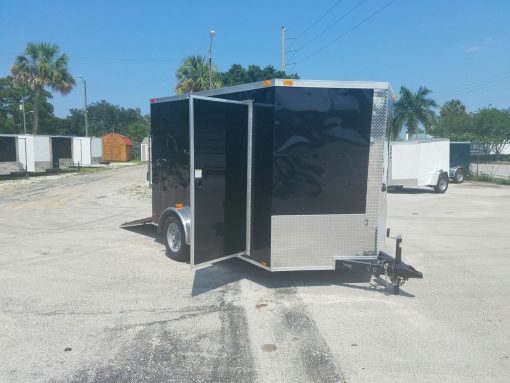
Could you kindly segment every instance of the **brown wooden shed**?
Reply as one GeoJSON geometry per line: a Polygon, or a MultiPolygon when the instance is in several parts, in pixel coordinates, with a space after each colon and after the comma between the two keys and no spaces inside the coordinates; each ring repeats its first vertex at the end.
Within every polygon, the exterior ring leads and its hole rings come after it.
{"type": "Polygon", "coordinates": [[[103,161],[114,161],[121,162],[130,161],[132,157],[132,141],[127,137],[123,135],[116,133],[108,133],[102,136],[102,147],[103,161]]]}

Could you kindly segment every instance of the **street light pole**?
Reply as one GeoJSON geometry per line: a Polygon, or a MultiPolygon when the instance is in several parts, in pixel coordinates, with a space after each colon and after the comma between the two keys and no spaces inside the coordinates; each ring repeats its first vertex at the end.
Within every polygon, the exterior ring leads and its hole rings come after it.
{"type": "Polygon", "coordinates": [[[214,30],[211,30],[210,33],[210,38],[209,57],[208,55],[209,63],[209,84],[211,90],[212,88],[212,42],[214,37],[216,33],[214,30]]]}
{"type": "Polygon", "coordinates": [[[285,72],[285,32],[286,28],[287,27],[283,26],[281,28],[281,71],[285,72]]]}
{"type": "Polygon", "coordinates": [[[88,137],[88,120],[87,101],[87,90],[86,81],[80,74],[79,77],[82,81],[84,86],[84,106],[85,126],[85,136],[88,137]]]}
{"type": "Polygon", "coordinates": [[[23,119],[24,133],[26,136],[26,120],[25,107],[24,98],[22,95],[22,100],[21,108],[23,115],[23,119]]]}

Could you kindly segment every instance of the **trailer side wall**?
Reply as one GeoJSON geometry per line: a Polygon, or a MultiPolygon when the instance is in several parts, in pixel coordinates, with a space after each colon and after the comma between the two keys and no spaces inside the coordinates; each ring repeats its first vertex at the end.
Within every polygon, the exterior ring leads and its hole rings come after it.
{"type": "Polygon", "coordinates": [[[152,182],[153,194],[152,203],[153,219],[156,223],[160,215],[166,208],[175,206],[176,202],[190,206],[190,172],[189,113],[189,100],[176,101],[151,104],[152,165],[152,182]]]}

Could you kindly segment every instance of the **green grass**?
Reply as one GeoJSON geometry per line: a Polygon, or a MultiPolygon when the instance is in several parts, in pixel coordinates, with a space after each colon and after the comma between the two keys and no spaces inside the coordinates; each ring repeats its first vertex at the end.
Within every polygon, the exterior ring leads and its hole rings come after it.
{"type": "Polygon", "coordinates": [[[107,167],[73,167],[69,168],[60,170],[60,174],[70,173],[87,174],[96,173],[104,171],[110,170],[113,168],[107,167]]]}
{"type": "MultiPolygon", "coordinates": [[[[28,178],[38,177],[42,177],[60,174],[82,174],[80,175],[91,174],[101,172],[114,169],[113,168],[107,167],[71,167],[69,168],[61,169],[57,172],[55,171],[31,173],[30,171],[28,174],[28,178]]],[[[0,181],[5,180],[13,180],[27,178],[23,172],[19,172],[19,174],[13,175],[0,175],[0,181]]]]}
{"type": "Polygon", "coordinates": [[[476,174],[472,174],[466,179],[473,181],[484,182],[496,184],[501,185],[510,185],[510,179],[500,178],[485,174],[481,174],[477,175],[476,174]]]}

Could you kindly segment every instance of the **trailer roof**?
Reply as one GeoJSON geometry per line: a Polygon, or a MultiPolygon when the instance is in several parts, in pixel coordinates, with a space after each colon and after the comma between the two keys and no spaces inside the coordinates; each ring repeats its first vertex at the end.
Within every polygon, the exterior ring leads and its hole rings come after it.
{"type": "MultiPolygon", "coordinates": [[[[229,87],[227,87],[193,93],[194,95],[209,96],[213,96],[263,88],[272,87],[297,87],[320,88],[364,89],[390,89],[389,82],[351,81],[312,80],[278,79],[272,79],[229,87]]],[[[152,103],[156,103],[170,101],[174,101],[188,98],[190,94],[188,93],[183,95],[170,96],[158,98],[154,98],[149,101],[152,103]]]]}
{"type": "Polygon", "coordinates": [[[391,141],[392,146],[393,145],[398,144],[407,145],[419,143],[439,142],[443,142],[445,141],[449,142],[451,141],[447,138],[433,138],[429,139],[418,139],[391,141]]]}

